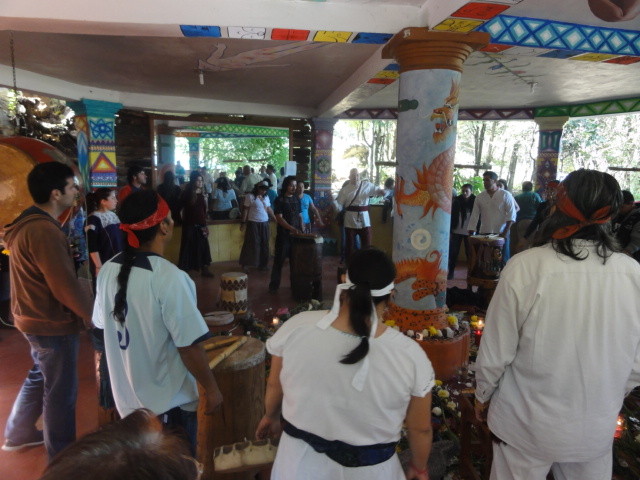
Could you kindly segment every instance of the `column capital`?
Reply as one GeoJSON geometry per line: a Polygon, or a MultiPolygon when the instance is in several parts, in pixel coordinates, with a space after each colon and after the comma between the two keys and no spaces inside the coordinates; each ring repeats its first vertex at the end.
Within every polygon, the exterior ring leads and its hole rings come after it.
{"type": "Polygon", "coordinates": [[[569,120],[569,116],[555,116],[553,117],[534,117],[534,120],[537,124],[541,130],[562,130],[565,124],[569,120]]]}
{"type": "Polygon", "coordinates": [[[318,129],[329,130],[333,130],[334,127],[338,120],[339,119],[333,118],[325,118],[317,117],[312,119],[312,123],[314,128],[318,129]]]}
{"type": "Polygon", "coordinates": [[[400,73],[412,70],[445,69],[461,72],[463,63],[472,52],[487,45],[490,40],[490,34],[483,32],[470,32],[466,33],[431,31],[425,28],[411,27],[402,30],[393,37],[382,50],[382,58],[396,59],[400,66],[400,73]]]}
{"type": "Polygon", "coordinates": [[[118,111],[122,109],[123,104],[119,103],[94,100],[84,98],[78,101],[67,102],[67,105],[78,115],[85,115],[89,117],[105,117],[109,118],[114,116],[118,111]]]}

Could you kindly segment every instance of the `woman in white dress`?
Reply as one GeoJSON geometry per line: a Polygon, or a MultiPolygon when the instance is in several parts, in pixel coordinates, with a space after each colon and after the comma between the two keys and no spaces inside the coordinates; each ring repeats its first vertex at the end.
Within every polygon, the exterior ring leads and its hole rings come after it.
{"type": "Polygon", "coordinates": [[[395,266],[387,255],[375,248],[356,251],[351,257],[346,281],[338,286],[331,311],[312,311],[299,314],[287,321],[267,343],[267,349],[273,355],[265,402],[266,412],[257,429],[256,435],[259,439],[282,434],[276,459],[272,471],[272,480],[361,480],[400,480],[406,478],[429,479],[426,467],[432,441],[431,418],[431,392],[434,382],[434,374],[428,358],[416,342],[379,322],[394,290],[395,266]],[[405,422],[412,455],[411,463],[405,476],[394,450],[405,422]]]}

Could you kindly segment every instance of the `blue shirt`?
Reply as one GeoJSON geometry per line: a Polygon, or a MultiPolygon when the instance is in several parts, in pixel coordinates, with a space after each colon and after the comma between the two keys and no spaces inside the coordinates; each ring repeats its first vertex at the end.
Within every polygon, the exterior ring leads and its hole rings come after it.
{"type": "Polygon", "coordinates": [[[301,208],[302,220],[304,224],[310,224],[309,208],[313,203],[312,197],[304,192],[301,199],[300,198],[301,208]]]}
{"type": "Polygon", "coordinates": [[[215,208],[216,211],[224,211],[232,209],[232,200],[237,200],[234,190],[232,189],[227,190],[226,192],[221,189],[216,189],[213,197],[216,201],[215,208]]]}

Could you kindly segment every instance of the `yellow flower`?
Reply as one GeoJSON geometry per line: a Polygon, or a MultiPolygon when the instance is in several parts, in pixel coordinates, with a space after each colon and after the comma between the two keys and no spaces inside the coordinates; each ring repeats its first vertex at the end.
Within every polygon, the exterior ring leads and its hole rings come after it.
{"type": "Polygon", "coordinates": [[[458,318],[452,315],[449,315],[447,318],[449,325],[453,326],[458,324],[458,318]]]}
{"type": "Polygon", "coordinates": [[[447,398],[450,396],[449,392],[445,389],[441,389],[443,390],[438,391],[438,396],[441,398],[447,398]]]}
{"type": "Polygon", "coordinates": [[[387,320],[383,323],[386,323],[384,324],[390,327],[394,327],[396,324],[394,320],[387,320]]]}
{"type": "Polygon", "coordinates": [[[429,328],[429,332],[430,336],[437,336],[438,332],[438,331],[435,327],[431,326],[429,328]]]}
{"type": "Polygon", "coordinates": [[[477,322],[478,320],[478,316],[476,315],[472,315],[470,318],[471,322],[477,322]]]}
{"type": "Polygon", "coordinates": [[[435,385],[438,386],[442,386],[443,382],[440,380],[435,380],[435,385]]]}
{"type": "Polygon", "coordinates": [[[9,255],[10,253],[8,249],[3,249],[1,253],[5,255],[9,255]]]}

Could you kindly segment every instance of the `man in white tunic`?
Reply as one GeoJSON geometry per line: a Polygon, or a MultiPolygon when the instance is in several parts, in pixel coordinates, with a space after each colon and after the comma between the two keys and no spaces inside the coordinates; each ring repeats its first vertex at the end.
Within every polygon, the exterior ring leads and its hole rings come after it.
{"type": "Polygon", "coordinates": [[[620,206],[622,198],[616,179],[605,173],[581,170],[569,174],[559,190],[557,208],[544,226],[538,246],[515,256],[504,269],[489,308],[477,362],[476,414],[481,421],[488,406],[488,426],[500,441],[494,442],[491,478],[498,480],[544,480],[551,469],[556,479],[610,480],[612,469],[612,445],[616,422],[625,395],[640,384],[640,324],[637,319],[640,308],[640,265],[628,256],[618,252],[611,235],[609,222],[620,206]]]}
{"type": "Polygon", "coordinates": [[[506,190],[498,188],[497,182],[498,178],[497,173],[490,171],[486,171],[483,175],[483,183],[485,191],[479,193],[475,200],[473,209],[469,221],[469,235],[473,235],[479,220],[480,226],[478,233],[483,235],[492,234],[498,234],[505,239],[505,247],[503,250],[503,262],[509,261],[507,243],[510,228],[516,218],[516,203],[511,193],[506,190]]]}
{"type": "Polygon", "coordinates": [[[360,175],[358,170],[355,168],[350,170],[349,182],[344,185],[337,196],[336,201],[342,208],[346,210],[344,218],[344,226],[346,235],[344,252],[347,260],[348,260],[352,252],[356,250],[356,236],[359,236],[360,240],[361,248],[371,245],[371,226],[369,214],[369,198],[374,195],[383,195],[384,191],[367,180],[360,180],[360,175]]]}

